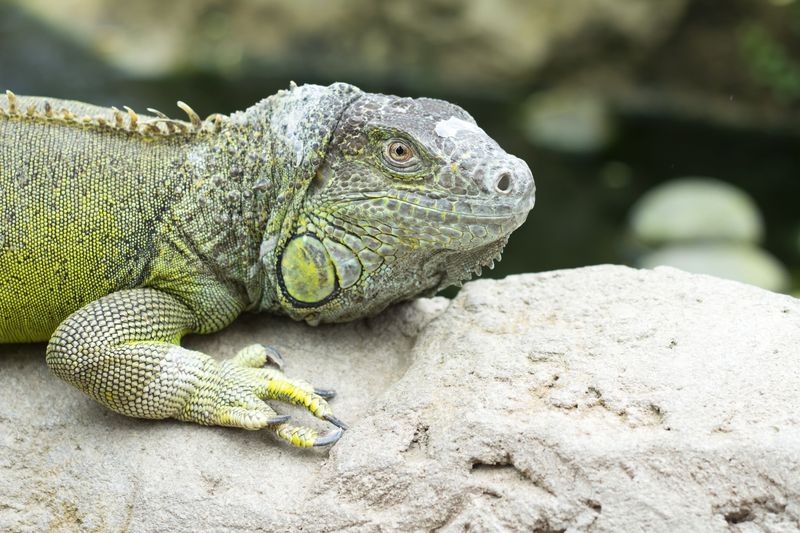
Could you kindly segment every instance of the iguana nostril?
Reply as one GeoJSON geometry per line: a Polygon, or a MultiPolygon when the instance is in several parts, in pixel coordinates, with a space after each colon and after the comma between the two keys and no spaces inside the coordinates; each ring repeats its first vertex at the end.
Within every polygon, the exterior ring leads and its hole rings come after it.
{"type": "Polygon", "coordinates": [[[499,193],[503,194],[507,194],[511,192],[512,186],[511,174],[508,172],[502,172],[495,183],[495,190],[499,193]]]}

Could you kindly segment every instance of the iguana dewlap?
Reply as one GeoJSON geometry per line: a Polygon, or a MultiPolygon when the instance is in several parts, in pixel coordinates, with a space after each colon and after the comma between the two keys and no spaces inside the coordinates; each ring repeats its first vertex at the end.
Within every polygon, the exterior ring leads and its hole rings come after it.
{"type": "Polygon", "coordinates": [[[259,344],[247,347],[231,360],[220,362],[179,345],[183,334],[217,332],[244,311],[267,311],[315,323],[345,321],[379,312],[388,305],[459,283],[498,257],[511,232],[522,224],[534,203],[534,181],[525,162],[504,152],[461,108],[442,101],[369,94],[347,84],[294,86],[231,116],[214,115],[204,120],[180,102],[190,121],[172,120],[154,109],[149,116],[74,102],[8,94],[0,98],[0,342],[48,341],[47,364],[57,375],[115,411],[133,417],[166,418],[251,429],[267,428],[298,447],[331,443],[339,437],[341,429],[325,433],[289,423],[262,400],[275,399],[303,405],[317,416],[341,427],[325,399],[333,394],[281,374],[277,353],[259,344]]]}

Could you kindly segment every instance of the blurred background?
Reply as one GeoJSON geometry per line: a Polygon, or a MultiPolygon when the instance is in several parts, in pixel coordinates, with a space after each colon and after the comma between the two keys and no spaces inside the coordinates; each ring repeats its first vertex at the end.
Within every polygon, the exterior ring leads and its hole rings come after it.
{"type": "Polygon", "coordinates": [[[368,91],[443,98],[463,106],[508,151],[527,160],[537,181],[537,204],[525,225],[512,238],[502,262],[489,276],[609,263],[651,267],[660,263],[723,276],[800,296],[800,0],[411,0],[406,2],[305,0],[138,0],[134,2],[103,0],[0,0],[0,86],[17,92],[144,109],[150,106],[180,117],[174,101],[183,99],[202,115],[240,110],[288,85],[290,79],[300,83],[350,82],[368,91]]]}

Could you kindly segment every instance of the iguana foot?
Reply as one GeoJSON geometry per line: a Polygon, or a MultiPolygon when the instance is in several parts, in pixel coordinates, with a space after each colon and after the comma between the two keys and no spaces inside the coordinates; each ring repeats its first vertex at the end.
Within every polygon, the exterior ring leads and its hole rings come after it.
{"type": "Polygon", "coordinates": [[[251,367],[256,367],[273,366],[282,371],[285,363],[283,357],[277,349],[271,346],[260,344],[252,344],[243,348],[234,356],[233,361],[242,366],[251,367]]]}
{"type": "Polygon", "coordinates": [[[179,342],[182,335],[196,329],[194,314],[173,296],[154,289],[134,289],[113,293],[88,304],[68,317],[57,329],[48,345],[47,363],[54,373],[113,410],[124,415],[152,419],[174,418],[205,425],[219,425],[253,430],[269,429],[283,440],[300,447],[327,445],[341,438],[343,425],[335,416],[326,399],[332,396],[332,391],[316,389],[307,382],[287,378],[280,370],[283,360],[276,350],[260,345],[247,346],[231,359],[220,362],[201,352],[181,347],[179,342]],[[326,432],[289,423],[289,417],[280,415],[263,400],[279,400],[303,406],[316,416],[339,427],[326,432]]]}
{"type": "Polygon", "coordinates": [[[250,383],[252,393],[260,400],[259,405],[255,406],[256,411],[262,411],[264,406],[271,410],[262,400],[277,400],[305,407],[315,416],[337,426],[338,429],[322,434],[312,428],[290,425],[284,419],[274,423],[275,418],[268,420],[260,420],[256,427],[240,426],[249,429],[260,429],[269,425],[280,438],[296,446],[302,447],[327,445],[337,441],[342,436],[342,430],[347,429],[347,425],[333,415],[332,409],[326,400],[335,396],[335,390],[319,389],[304,381],[288,378],[280,369],[283,365],[283,358],[277,350],[271,347],[259,344],[254,344],[241,349],[232,360],[220,363],[224,373],[230,372],[250,383]]]}

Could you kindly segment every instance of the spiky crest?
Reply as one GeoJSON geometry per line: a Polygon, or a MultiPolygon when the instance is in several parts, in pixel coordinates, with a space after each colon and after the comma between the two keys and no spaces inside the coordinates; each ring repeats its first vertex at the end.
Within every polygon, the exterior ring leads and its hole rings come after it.
{"type": "Polygon", "coordinates": [[[161,138],[178,135],[183,136],[199,135],[219,132],[228,117],[220,114],[212,114],[204,120],[185,102],[179,100],[176,105],[187,114],[188,121],[173,119],[153,108],[147,108],[154,116],[141,116],[128,106],[123,106],[124,112],[113,106],[109,109],[110,116],[97,115],[93,116],[86,115],[78,116],[65,106],[55,110],[49,101],[44,101],[41,110],[34,104],[27,105],[22,111],[19,98],[9,89],[5,94],[7,101],[7,109],[0,104],[0,118],[7,119],[29,120],[65,124],[73,126],[95,128],[106,131],[119,131],[150,138],[161,138]]]}

